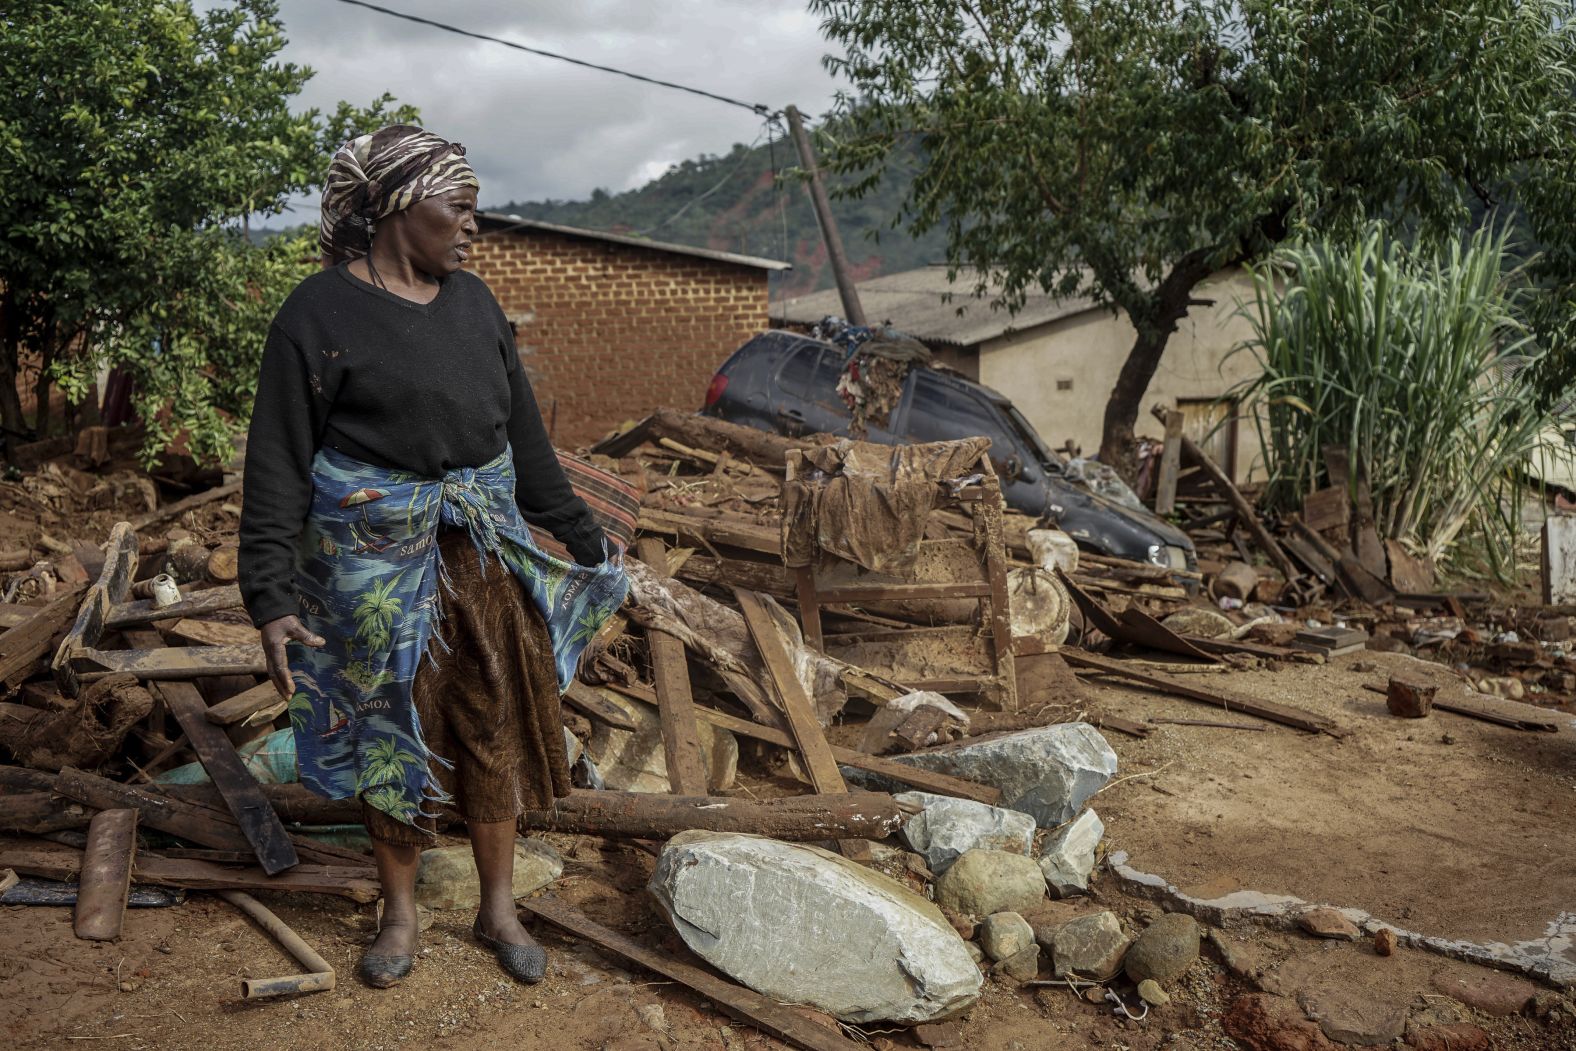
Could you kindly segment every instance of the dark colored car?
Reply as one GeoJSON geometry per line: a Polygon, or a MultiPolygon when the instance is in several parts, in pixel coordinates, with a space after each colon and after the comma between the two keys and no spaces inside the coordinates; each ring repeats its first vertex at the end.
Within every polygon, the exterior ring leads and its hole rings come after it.
{"type": "MultiPolygon", "coordinates": [[[[1065,477],[1061,461],[1006,397],[955,373],[917,365],[908,371],[901,399],[884,428],[871,425],[866,440],[884,445],[986,436],[992,440],[991,456],[1009,506],[1037,518],[1045,514],[1081,545],[1097,553],[1179,569],[1195,567],[1196,559],[1191,541],[1183,532],[1148,512],[1120,505],[1065,477]]],[[[794,437],[815,432],[847,436],[851,415],[836,387],[846,359],[842,348],[796,333],[769,330],[744,344],[720,367],[707,392],[702,414],[794,437]]]]}

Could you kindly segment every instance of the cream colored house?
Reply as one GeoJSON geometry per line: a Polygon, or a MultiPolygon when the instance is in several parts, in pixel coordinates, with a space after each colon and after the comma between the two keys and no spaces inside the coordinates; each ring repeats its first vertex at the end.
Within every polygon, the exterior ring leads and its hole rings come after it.
{"type": "MultiPolygon", "coordinates": [[[[1067,442],[1091,455],[1098,451],[1105,403],[1136,335],[1123,316],[1083,299],[1033,295],[1015,316],[991,308],[988,298],[975,298],[967,276],[949,285],[945,266],[933,266],[861,282],[857,288],[870,323],[887,323],[926,342],[938,361],[1009,397],[1051,447],[1060,448],[1067,442]]],[[[1238,309],[1253,296],[1251,278],[1242,270],[1218,273],[1195,291],[1195,298],[1214,301],[1211,307],[1195,307],[1174,333],[1142,405],[1136,433],[1159,437],[1162,429],[1148,410],[1157,403],[1182,409],[1186,430],[1241,482],[1261,472],[1258,435],[1250,419],[1237,419],[1233,405],[1223,400],[1234,386],[1257,372],[1250,351],[1231,352],[1252,330],[1238,309]]],[[[803,326],[843,312],[835,289],[771,304],[773,324],[803,326]]]]}

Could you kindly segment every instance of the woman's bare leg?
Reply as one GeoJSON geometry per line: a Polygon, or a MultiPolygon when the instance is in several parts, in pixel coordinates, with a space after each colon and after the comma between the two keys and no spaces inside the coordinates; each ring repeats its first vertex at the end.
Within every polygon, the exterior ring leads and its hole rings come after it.
{"type": "Polygon", "coordinates": [[[479,921],[482,933],[499,942],[514,945],[534,945],[534,941],[519,921],[513,893],[513,870],[515,854],[516,820],[510,819],[505,821],[485,822],[468,821],[468,826],[479,877],[481,896],[479,921]]]}
{"type": "Polygon", "coordinates": [[[418,922],[415,899],[415,885],[421,848],[414,845],[393,844],[373,839],[372,844],[374,857],[381,882],[384,905],[379,933],[367,952],[376,955],[405,956],[414,954],[418,938],[418,922]]]}

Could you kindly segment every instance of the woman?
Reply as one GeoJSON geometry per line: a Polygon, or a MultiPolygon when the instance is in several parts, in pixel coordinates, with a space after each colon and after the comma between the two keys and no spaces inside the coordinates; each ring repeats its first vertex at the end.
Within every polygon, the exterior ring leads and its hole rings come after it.
{"type": "Polygon", "coordinates": [[[409,973],[418,937],[414,885],[420,849],[432,840],[438,807],[453,807],[467,822],[483,894],[473,933],[512,975],[529,982],[543,978],[547,958],[518,921],[512,894],[515,825],[521,810],[548,807],[569,788],[558,696],[583,648],[623,597],[626,582],[586,504],[572,492],[550,443],[502,312],[483,281],[461,269],[471,250],[479,184],[460,147],[412,126],[390,126],[347,143],[334,158],[324,186],[319,237],[329,266],[300,283],[281,308],[267,338],[247,450],[240,553],[243,596],[263,641],[271,678],[288,702],[303,784],[328,798],[359,798],[384,890],[380,933],[361,960],[361,975],[372,986],[390,987],[409,973]],[[575,566],[545,555],[531,543],[526,521],[550,530],[574,556],[575,566]]]}

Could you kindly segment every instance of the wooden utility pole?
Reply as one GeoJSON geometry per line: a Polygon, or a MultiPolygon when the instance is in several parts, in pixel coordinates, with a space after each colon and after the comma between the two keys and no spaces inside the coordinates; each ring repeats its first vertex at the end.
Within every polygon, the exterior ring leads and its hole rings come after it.
{"type": "Polygon", "coordinates": [[[808,190],[842,302],[847,321],[852,325],[865,326],[867,322],[856,288],[850,274],[839,231],[832,213],[817,161],[797,107],[789,104],[785,111],[792,136],[802,165],[809,177],[808,190]]]}

